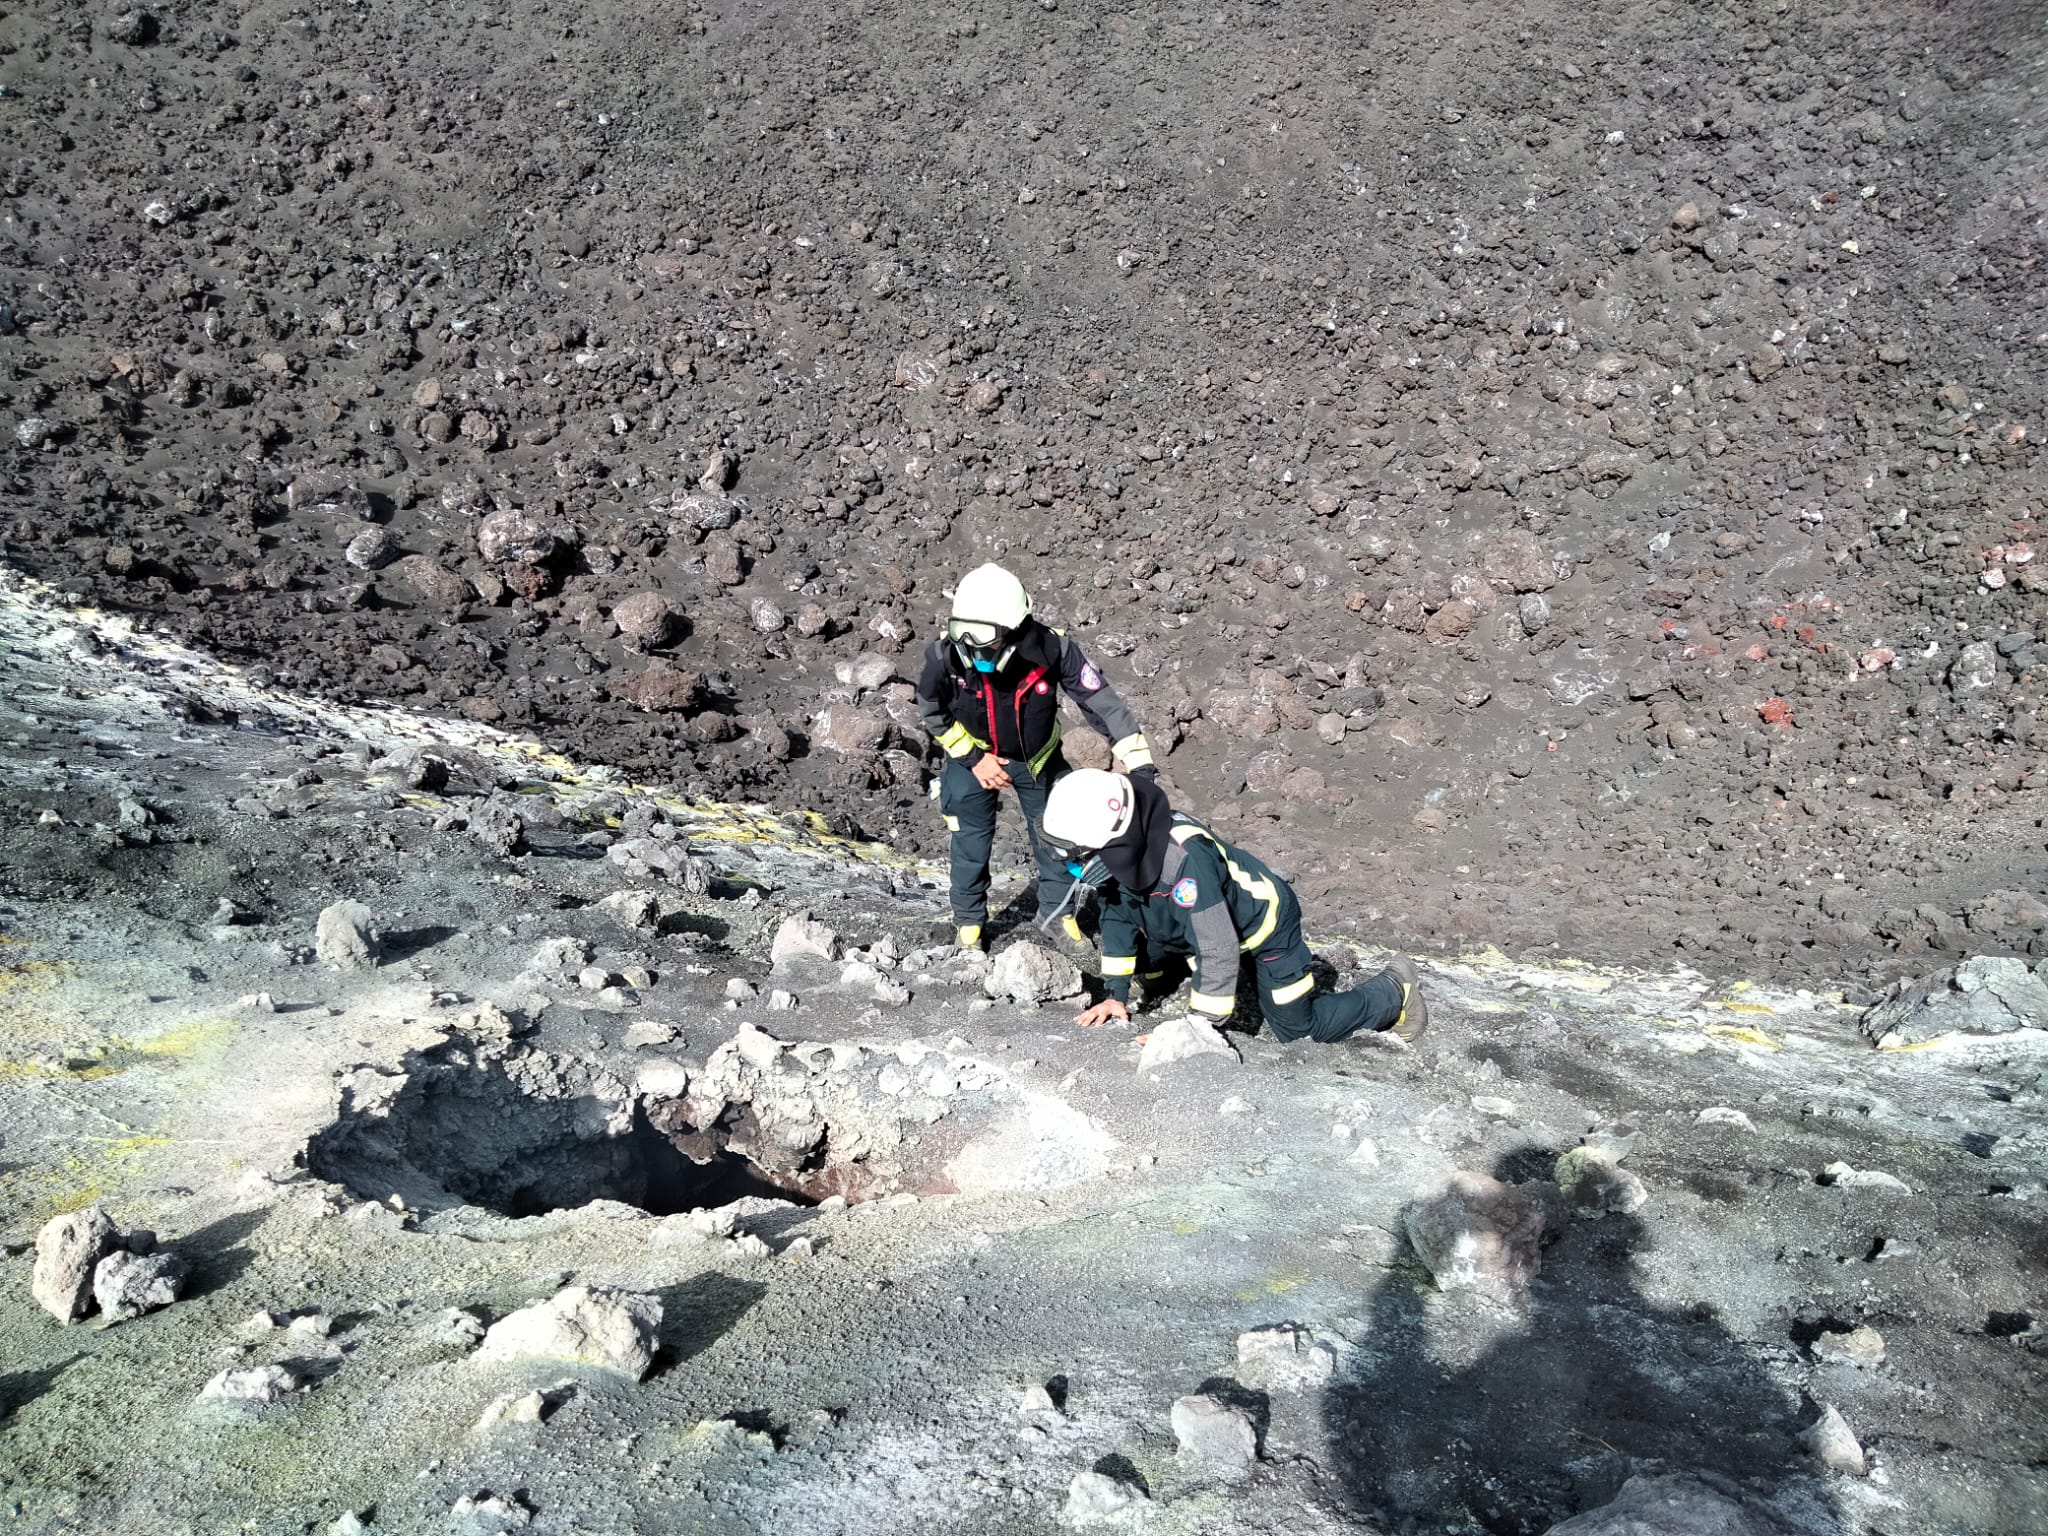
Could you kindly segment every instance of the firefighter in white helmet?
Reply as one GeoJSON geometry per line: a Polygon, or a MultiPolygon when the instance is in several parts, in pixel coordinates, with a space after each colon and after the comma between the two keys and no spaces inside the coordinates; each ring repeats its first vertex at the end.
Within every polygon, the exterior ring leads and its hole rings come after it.
{"type": "MultiPolygon", "coordinates": [[[[916,692],[921,723],[947,757],[939,783],[939,802],[950,832],[951,899],[956,941],[963,949],[980,947],[985,926],[998,793],[1007,787],[1017,794],[1039,873],[1037,885],[1041,913],[1053,913],[1071,884],[1037,834],[1048,788],[1067,768],[1060,751],[1059,698],[1072,697],[1085,719],[1112,743],[1112,752],[1132,774],[1155,775],[1150,748],[1134,714],[1072,639],[1031,617],[1031,599],[1016,575],[991,562],[974,569],[958,582],[945,635],[928,646],[916,692]]],[[[1060,927],[1070,941],[1086,943],[1076,918],[1068,914],[1060,927]]]]}
{"type": "Polygon", "coordinates": [[[1415,964],[1404,955],[1355,989],[1339,993],[1319,991],[1302,931],[1300,907],[1291,888],[1255,857],[1221,840],[1197,821],[1173,810],[1156,783],[1100,770],[1073,770],[1054,784],[1046,806],[1042,832],[1077,882],[1103,870],[1100,939],[1106,999],[1076,1017],[1082,1028],[1129,1018],[1128,999],[1141,956],[1156,969],[1187,959],[1194,969],[1190,1010],[1219,1023],[1232,1015],[1242,966],[1253,970],[1264,1018],[1279,1039],[1334,1042],[1363,1031],[1387,1030],[1410,1044],[1422,1035],[1428,1019],[1415,964]]]}

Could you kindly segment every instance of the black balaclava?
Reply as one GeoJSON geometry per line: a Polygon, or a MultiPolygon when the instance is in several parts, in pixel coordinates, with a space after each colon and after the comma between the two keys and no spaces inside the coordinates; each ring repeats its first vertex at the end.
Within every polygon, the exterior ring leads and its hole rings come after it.
{"type": "Polygon", "coordinates": [[[1117,882],[1140,899],[1147,898],[1163,867],[1171,833],[1172,810],[1165,794],[1145,777],[1134,776],[1130,778],[1135,798],[1132,822],[1123,834],[1099,851],[1099,856],[1117,882]]]}

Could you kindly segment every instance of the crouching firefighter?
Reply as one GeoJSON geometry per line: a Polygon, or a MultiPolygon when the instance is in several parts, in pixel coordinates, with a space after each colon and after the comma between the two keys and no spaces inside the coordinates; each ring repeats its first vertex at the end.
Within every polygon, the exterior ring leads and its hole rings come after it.
{"type": "MultiPolygon", "coordinates": [[[[945,636],[927,648],[916,695],[921,724],[948,757],[938,784],[938,799],[950,832],[951,902],[957,943],[964,949],[982,945],[998,795],[1006,787],[1017,794],[1037,868],[1039,912],[1050,916],[1069,892],[1070,880],[1038,835],[1048,788],[1068,768],[1060,752],[1059,698],[1071,696],[1086,720],[1112,743],[1113,754],[1135,775],[1155,776],[1151,752],[1134,714],[1071,639],[1031,617],[1031,599],[1015,575],[994,564],[983,564],[958,583],[945,636]]],[[[1060,928],[1071,941],[1086,943],[1077,919],[1069,913],[1060,928]]]]}
{"type": "Polygon", "coordinates": [[[1154,782],[1096,770],[1073,770],[1053,785],[1044,814],[1044,833],[1077,883],[1100,879],[1102,972],[1108,997],[1076,1018],[1082,1028],[1128,1018],[1129,989],[1142,959],[1154,972],[1190,958],[1194,975],[1190,1009],[1218,1024],[1232,1015],[1242,966],[1254,971],[1263,1017],[1281,1041],[1337,1042],[1360,1032],[1387,1030],[1408,1043],[1422,1036],[1428,1017],[1414,962],[1403,956],[1352,991],[1319,991],[1294,891],[1255,857],[1223,841],[1195,820],[1174,811],[1154,782]]]}

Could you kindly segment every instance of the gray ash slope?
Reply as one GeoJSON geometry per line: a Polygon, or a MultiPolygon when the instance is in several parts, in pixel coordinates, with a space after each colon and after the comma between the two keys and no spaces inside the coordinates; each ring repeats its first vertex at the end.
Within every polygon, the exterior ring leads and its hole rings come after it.
{"type": "Polygon", "coordinates": [[[1141,1071],[1127,1031],[1073,1031],[1070,1005],[990,1003],[961,959],[916,949],[939,897],[890,860],[743,813],[694,810],[460,724],[341,709],[261,688],[125,625],[56,611],[0,586],[0,641],[14,686],[0,695],[0,1246],[0,1525],[40,1536],[230,1530],[442,1532],[493,1528],[455,1512],[490,1495],[533,1532],[1064,1531],[1071,1481],[1098,1468],[1151,1491],[1144,1527],[1167,1536],[1255,1532],[1543,1532],[1637,1475],[1715,1473],[1804,1536],[2039,1531],[2044,1519],[2041,1032],[1876,1053],[1834,997],[1665,974],[1475,958],[1430,966],[1435,1025],[1419,1048],[1312,1048],[1235,1035],[1241,1061],[1212,1056],[1141,1071]],[[507,1145],[496,1067],[528,1084],[535,1158],[559,1156],[566,1107],[597,1149],[611,1108],[671,1101],[678,1076],[822,1093],[917,1138],[974,1142],[992,1105],[1027,1103],[1041,1131],[983,1187],[877,1199],[847,1209],[740,1206],[735,1238],[606,1202],[526,1218],[455,1205],[334,1147],[379,1087],[445,1088],[471,1062],[488,1124],[460,1154],[507,1145]],[[175,1305],[111,1328],[59,1325],[30,1298],[26,1246],[46,1214],[94,1201],[193,1262],[193,1284],[175,1305]],[[1433,1286],[1407,1234],[1418,1191],[1451,1169],[1493,1174],[1542,1209],[1541,1270],[1515,1303],[1433,1286]],[[644,1381],[565,1360],[491,1363],[475,1334],[570,1284],[622,1284],[660,1299],[659,1352],[644,1381]],[[1242,1402],[1255,1419],[1257,1460],[1234,1469],[1177,1453],[1171,1405],[1197,1391],[1242,1402]],[[871,973],[769,958],[782,917],[802,905],[890,967],[909,995],[881,1003],[871,973]],[[1647,1199],[1632,1210],[1567,1209],[1558,1157],[1584,1141],[1618,1153],[1647,1199]],[[1239,1356],[1240,1333],[1287,1323],[1329,1352],[1329,1380],[1272,1381],[1239,1356]],[[358,900],[384,932],[374,969],[314,963],[319,913],[358,900]],[[1864,1477],[1826,1473],[1798,1445],[1823,1403],[1837,1406],[1869,1456],[1864,1477]],[[267,1406],[197,1400],[218,1371],[283,1366],[301,1386],[267,1406]],[[644,838],[709,862],[714,880],[611,855],[644,838]],[[505,1396],[548,1393],[545,1421],[478,1425],[505,1396]],[[491,809],[516,803],[526,852],[503,852],[491,809]],[[410,789],[422,748],[453,769],[440,790],[410,789]],[[577,959],[631,984],[627,996],[592,989],[577,959]],[[1882,1333],[1885,1358],[1848,1352],[1857,1326],[1882,1333]],[[1060,1177],[1016,1186],[1048,1150],[1060,1177]],[[326,1327],[250,1326],[257,1311],[326,1327]]]}
{"type": "Polygon", "coordinates": [[[829,810],[903,847],[935,847],[902,682],[956,572],[992,554],[1014,563],[1135,696],[1182,799],[1284,866],[1328,919],[1442,943],[1466,939],[1791,972],[1978,946],[2038,953],[2042,868],[2040,442],[2045,402],[2039,29],[2026,7],[1628,6],[1330,12],[1299,5],[1115,16],[1078,8],[511,6],[482,17],[376,1],[352,7],[156,7],[154,29],[29,6],[0,17],[14,142],[0,262],[17,329],[0,339],[0,555],[301,688],[501,720],[651,780],[829,810]],[[619,633],[616,604],[655,588],[684,619],[652,671],[619,633]],[[865,651],[893,659],[898,681],[858,694],[835,671],[865,651]],[[536,527],[480,549],[480,520],[507,506],[536,527]]]}

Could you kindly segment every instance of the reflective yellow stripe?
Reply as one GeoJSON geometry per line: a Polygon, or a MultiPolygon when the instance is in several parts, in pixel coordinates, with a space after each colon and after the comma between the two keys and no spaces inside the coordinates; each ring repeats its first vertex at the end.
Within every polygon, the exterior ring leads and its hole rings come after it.
{"type": "Polygon", "coordinates": [[[1240,952],[1250,952],[1262,946],[1275,930],[1280,913],[1280,901],[1270,882],[1261,879],[1255,880],[1248,877],[1236,865],[1231,864],[1233,875],[1255,895],[1267,903],[1265,915],[1256,929],[1241,940],[1240,952]]]}
{"type": "Polygon", "coordinates": [[[1142,733],[1134,733],[1112,744],[1112,752],[1115,757],[1123,761],[1127,769],[1134,769],[1145,766],[1152,766],[1154,760],[1147,741],[1142,733]]]}
{"type": "Polygon", "coordinates": [[[1205,838],[1213,844],[1226,864],[1234,880],[1255,898],[1267,904],[1265,914],[1261,922],[1251,934],[1241,937],[1240,952],[1249,952],[1263,945],[1276,928],[1281,908],[1279,894],[1270,880],[1252,875],[1231,859],[1221,841],[1199,826],[1183,825],[1172,828],[1171,835],[1175,841],[1184,845],[1195,837],[1205,838]]]}
{"type": "Polygon", "coordinates": [[[950,832],[957,832],[960,830],[960,824],[958,818],[949,814],[944,816],[944,822],[950,832]]]}
{"type": "Polygon", "coordinates": [[[1114,957],[1104,956],[1102,962],[1102,973],[1105,977],[1116,976],[1129,976],[1135,974],[1136,960],[1135,956],[1123,957],[1114,957]]]}
{"type": "Polygon", "coordinates": [[[951,756],[956,758],[965,756],[978,745],[974,737],[962,724],[955,722],[936,738],[939,746],[951,756]]]}
{"type": "Polygon", "coordinates": [[[1272,999],[1275,1004],[1291,1003],[1313,991],[1316,984],[1314,975],[1305,975],[1297,981],[1273,990],[1272,999]]]}
{"type": "Polygon", "coordinates": [[[1234,995],[1227,996],[1203,994],[1194,991],[1190,996],[1190,1008],[1217,1017],[1227,1017],[1234,1011],[1235,1001],[1234,995]]]}
{"type": "Polygon", "coordinates": [[[1029,766],[1034,776],[1040,773],[1047,762],[1059,746],[1062,738],[1062,727],[1056,718],[1053,723],[1052,733],[1045,747],[1037,754],[1029,760],[1029,766]]]}

